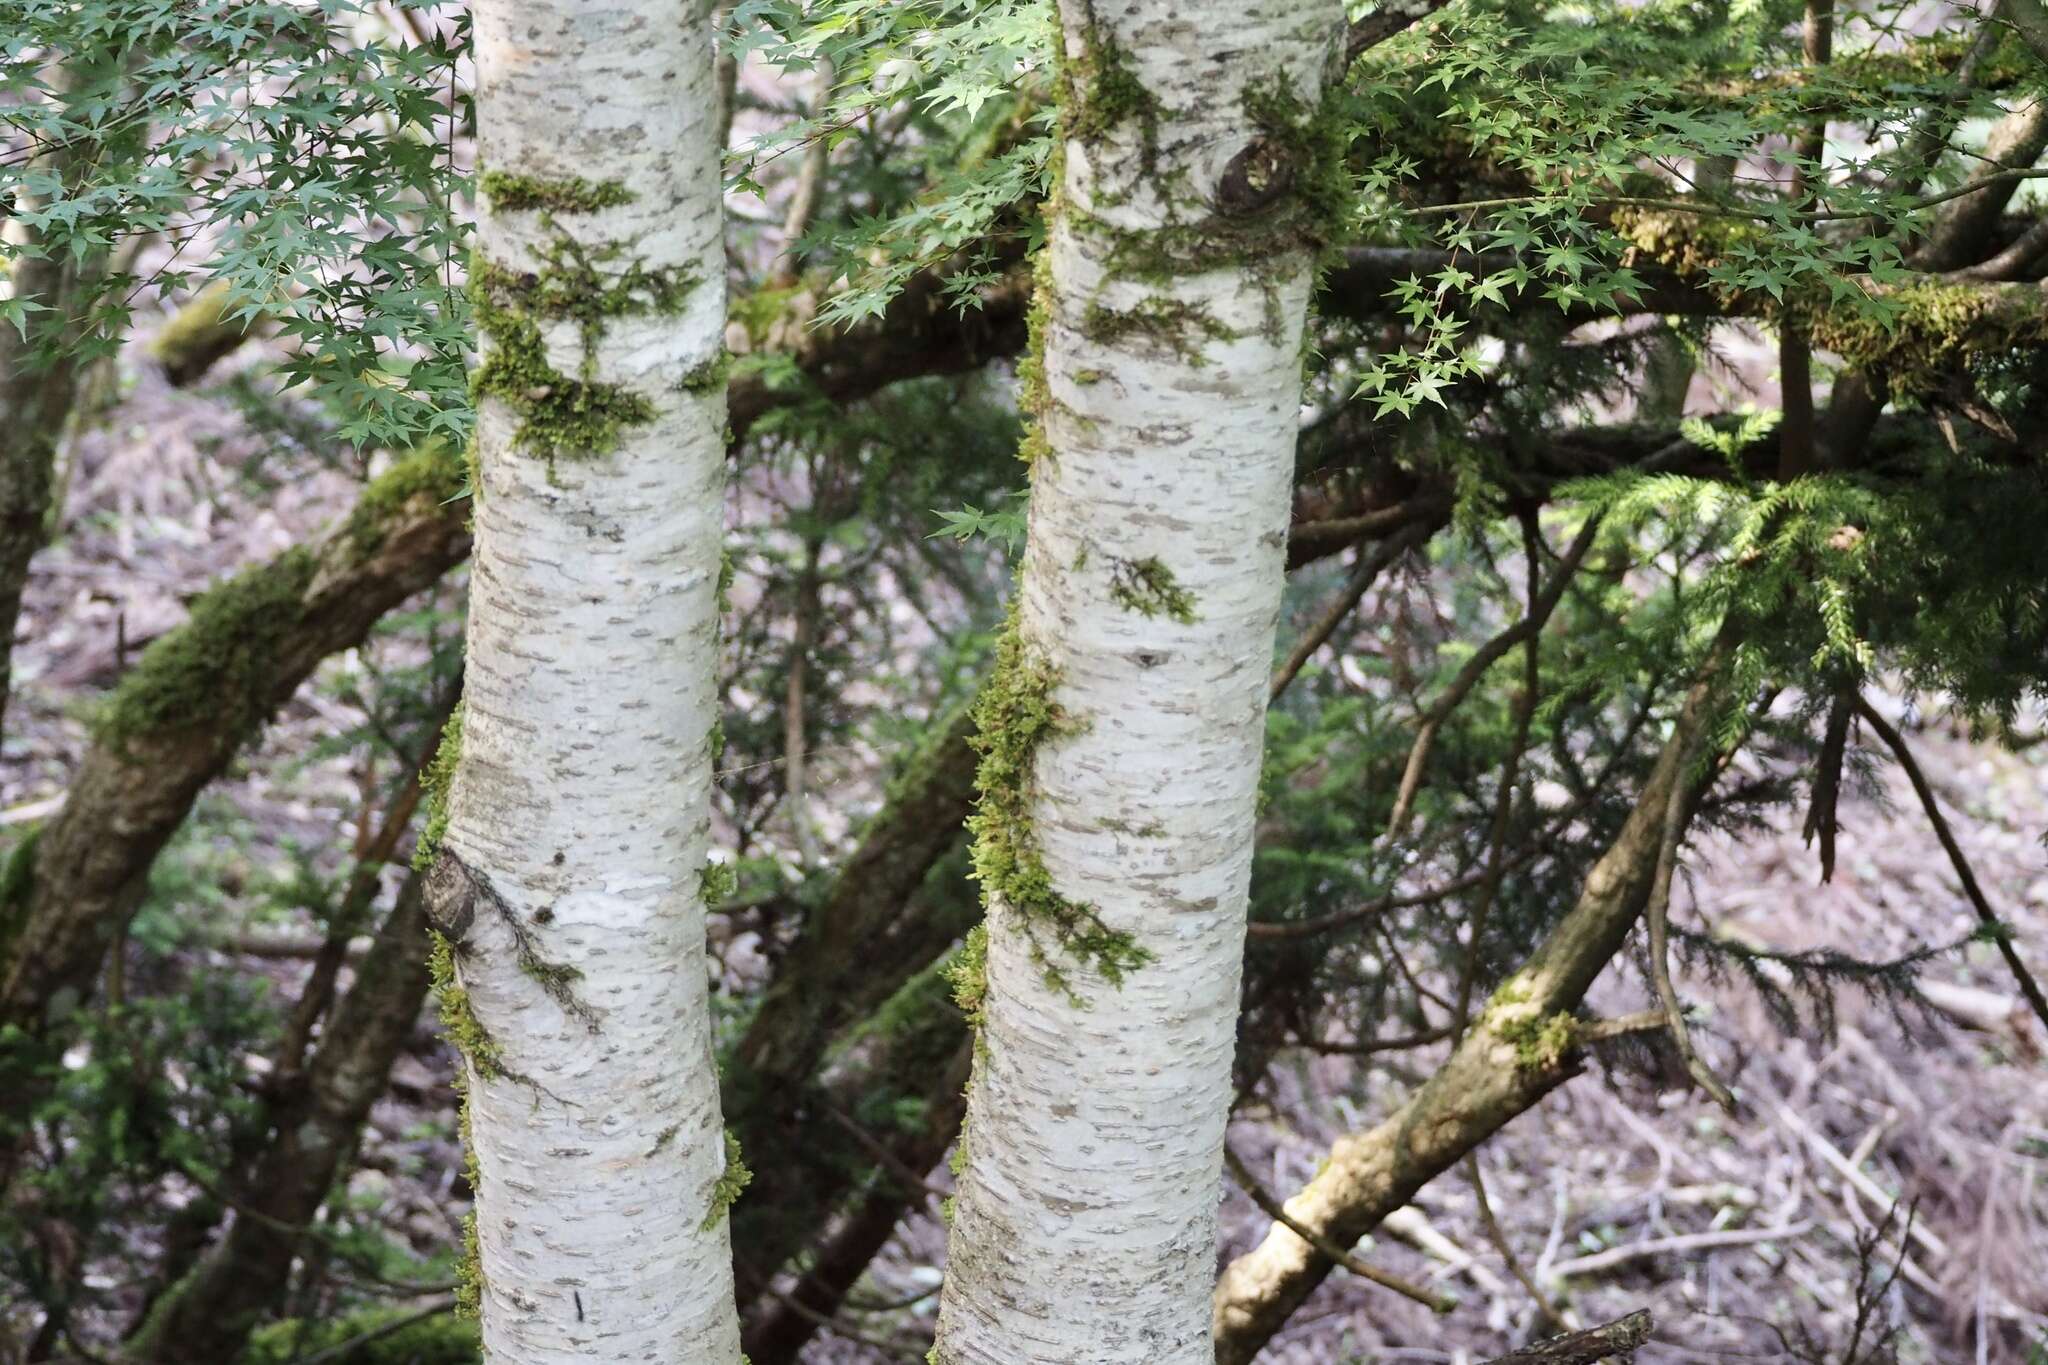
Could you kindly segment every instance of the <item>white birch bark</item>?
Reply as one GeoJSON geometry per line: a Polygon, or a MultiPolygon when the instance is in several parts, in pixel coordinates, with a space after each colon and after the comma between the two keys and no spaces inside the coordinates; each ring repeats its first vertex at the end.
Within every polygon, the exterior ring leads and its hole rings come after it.
{"type": "Polygon", "coordinates": [[[1017,627],[1027,659],[1052,668],[1063,730],[1038,746],[1024,789],[1031,830],[1055,891],[1151,956],[1116,985],[1071,956],[1030,912],[991,887],[986,993],[935,1357],[945,1365],[1208,1365],[1222,1142],[1230,1087],[1266,688],[1281,592],[1310,270],[1301,134],[1265,126],[1248,110],[1291,95],[1306,123],[1320,106],[1342,14],[1334,0],[1064,0],[1063,172],[1042,284],[1040,434],[1017,627]],[[1063,980],[1049,983],[1032,951],[1035,938],[1063,980]]]}
{"type": "MultiPolygon", "coordinates": [[[[452,940],[459,996],[484,1041],[470,1046],[469,1094],[486,1358],[498,1365],[607,1361],[733,1365],[740,1359],[727,1227],[715,1195],[726,1161],[709,1021],[700,874],[707,857],[724,457],[722,385],[703,380],[720,351],[725,308],[713,55],[705,0],[479,0],[474,13],[483,187],[474,278],[507,282],[497,304],[534,322],[555,377],[513,374],[510,386],[479,379],[479,469],[462,740],[432,892],[437,923],[452,940]],[[570,394],[592,394],[628,415],[579,437],[570,394]],[[594,327],[575,315],[576,291],[611,300],[594,327]],[[537,446],[543,413],[561,421],[552,453],[537,446]]],[[[515,349],[485,314],[481,376],[515,349]]]]}

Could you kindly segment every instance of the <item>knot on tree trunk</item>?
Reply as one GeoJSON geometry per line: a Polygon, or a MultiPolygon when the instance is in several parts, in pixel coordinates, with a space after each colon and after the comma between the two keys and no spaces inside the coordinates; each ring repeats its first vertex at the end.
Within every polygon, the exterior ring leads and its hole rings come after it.
{"type": "Polygon", "coordinates": [[[1286,147],[1270,139],[1258,137],[1241,149],[1227,164],[1216,191],[1216,209],[1224,217],[1246,217],[1265,209],[1288,192],[1294,182],[1294,168],[1286,147]]]}

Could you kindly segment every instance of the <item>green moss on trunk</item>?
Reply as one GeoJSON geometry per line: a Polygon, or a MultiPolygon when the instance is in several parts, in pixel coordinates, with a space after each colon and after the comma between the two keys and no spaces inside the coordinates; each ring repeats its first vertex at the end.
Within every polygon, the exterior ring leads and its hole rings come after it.
{"type": "Polygon", "coordinates": [[[1196,620],[1194,596],[1180,585],[1172,570],[1157,556],[1136,560],[1118,558],[1113,562],[1110,595],[1119,606],[1147,617],[1164,616],[1182,624],[1191,624],[1196,620]]]}
{"type": "Polygon", "coordinates": [[[725,1153],[725,1165],[711,1192],[711,1199],[701,1226],[705,1230],[709,1230],[725,1217],[752,1179],[752,1173],[743,1159],[739,1139],[728,1129],[724,1135],[725,1153]]]}
{"type": "Polygon", "coordinates": [[[975,703],[978,805],[967,823],[974,840],[974,874],[991,909],[999,902],[1025,936],[1048,985],[1078,1002],[1063,959],[1079,962],[1115,985],[1152,957],[1130,934],[1109,929],[1094,906],[1068,899],[1056,890],[1042,856],[1030,809],[1034,762],[1039,746],[1074,726],[1051,698],[1058,677],[1051,665],[1034,656],[1022,637],[1014,606],[999,641],[994,671],[975,703]]]}
{"type": "Polygon", "coordinates": [[[487,169],[479,178],[479,188],[495,210],[506,212],[539,211],[590,213],[631,203],[635,197],[623,184],[613,180],[593,181],[578,177],[540,177],[487,169]]]}

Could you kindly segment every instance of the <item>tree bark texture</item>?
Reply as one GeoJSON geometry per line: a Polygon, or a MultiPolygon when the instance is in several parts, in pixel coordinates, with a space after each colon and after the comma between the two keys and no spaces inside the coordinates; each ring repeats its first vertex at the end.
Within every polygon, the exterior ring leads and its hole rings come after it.
{"type": "Polygon", "coordinates": [[[477,1285],[486,1355],[501,1365],[559,1365],[596,1360],[737,1365],[739,1349],[726,1212],[739,1170],[728,1163],[711,1042],[703,903],[718,706],[716,674],[726,412],[721,354],[726,297],[709,5],[627,0],[492,0],[475,8],[481,208],[471,282],[479,317],[476,531],[460,751],[427,895],[430,920],[451,945],[444,1006],[467,1056],[468,1120],[476,1169],[477,1285]]]}
{"type": "Polygon", "coordinates": [[[1341,6],[1316,0],[1065,2],[1061,4],[1061,154],[1025,389],[1036,423],[1031,518],[1016,617],[982,715],[977,867],[989,903],[979,1045],[934,1359],[944,1365],[1207,1364],[1218,1190],[1239,992],[1265,695],[1282,584],[1320,160],[1316,124],[1341,33],[1341,6]]]}

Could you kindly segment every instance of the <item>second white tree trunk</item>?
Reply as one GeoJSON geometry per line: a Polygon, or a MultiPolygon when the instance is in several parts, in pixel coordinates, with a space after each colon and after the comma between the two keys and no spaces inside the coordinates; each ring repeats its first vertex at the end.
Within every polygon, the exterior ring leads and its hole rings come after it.
{"type": "Polygon", "coordinates": [[[1229,1099],[1266,689],[1281,594],[1312,244],[1336,174],[1319,120],[1342,13],[1325,0],[1062,0],[1062,157],[1026,397],[1036,416],[1031,516],[1017,617],[983,718],[985,751],[977,862],[989,903],[981,1027],[935,1358],[944,1365],[1207,1365],[1222,1141],[1229,1099]]]}

